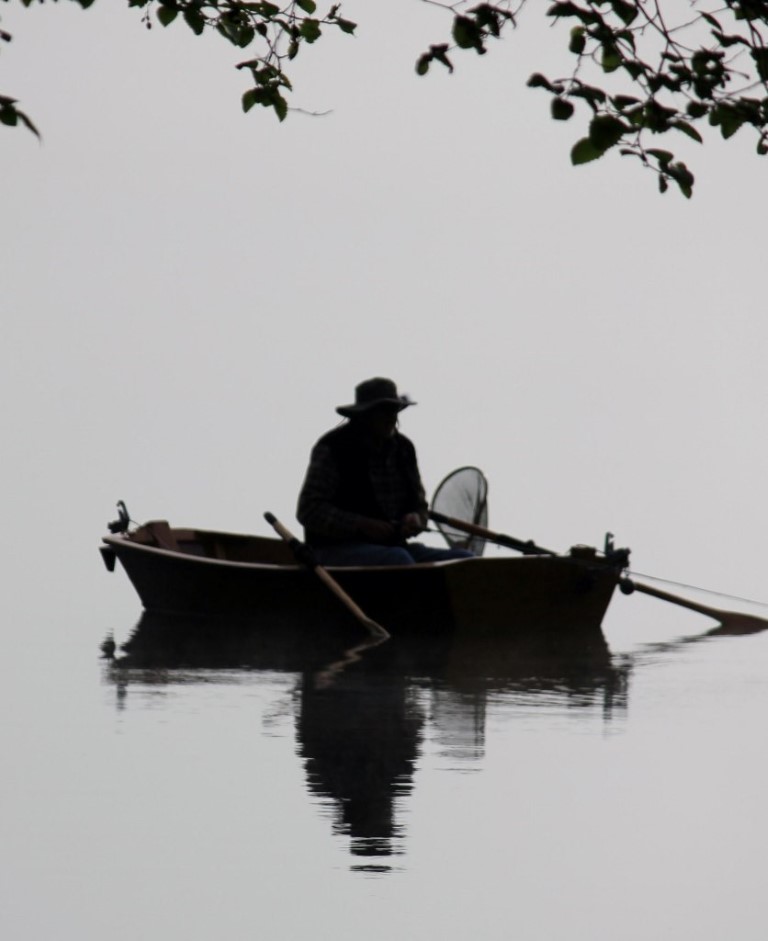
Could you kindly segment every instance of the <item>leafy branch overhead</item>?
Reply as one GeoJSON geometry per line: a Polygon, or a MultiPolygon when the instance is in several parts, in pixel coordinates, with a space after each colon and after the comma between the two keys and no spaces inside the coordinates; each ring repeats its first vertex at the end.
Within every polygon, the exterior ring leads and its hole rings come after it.
{"type": "MultiPolygon", "coordinates": [[[[655,139],[673,140],[679,134],[702,143],[701,127],[710,125],[727,140],[743,127],[755,133],[757,154],[768,154],[768,0],[583,0],[551,3],[543,13],[555,26],[571,61],[565,75],[552,78],[536,72],[528,81],[529,86],[549,93],[551,118],[566,122],[578,112],[586,117],[585,127],[570,151],[574,166],[596,160],[611,151],[633,158],[656,174],[662,193],[673,183],[689,198],[695,180],[687,166],[668,149],[654,146],[655,139]]],[[[212,30],[239,49],[253,48],[256,54],[236,65],[251,78],[241,100],[245,112],[257,105],[272,109],[281,121],[285,119],[292,87],[286,69],[306,45],[312,45],[331,29],[353,35],[357,25],[341,16],[339,3],[320,14],[316,0],[292,0],[279,6],[266,0],[127,0],[128,6],[142,8],[144,25],[183,23],[197,35],[212,30]]],[[[435,64],[453,73],[455,56],[465,51],[484,55],[496,41],[520,25],[521,13],[540,15],[539,9],[522,0],[496,2],[418,0],[440,8],[450,18],[450,38],[430,46],[416,61],[416,72],[424,77],[435,64]]],[[[0,94],[0,124],[34,126],[12,98],[0,94]]],[[[86,9],[95,0],[68,0],[86,9]]],[[[0,46],[12,38],[0,28],[0,46]]],[[[45,0],[19,0],[25,7],[45,0]]]]}
{"type": "MultiPolygon", "coordinates": [[[[293,89],[285,68],[295,58],[304,46],[314,44],[327,29],[353,35],[357,25],[342,17],[339,4],[334,4],[324,13],[318,13],[317,0],[292,0],[280,6],[267,0],[248,2],[244,0],[126,0],[129,7],[143,8],[142,20],[148,29],[156,22],[166,28],[176,22],[185,24],[197,36],[213,31],[239,49],[254,47],[256,54],[235,66],[250,75],[251,83],[242,96],[242,109],[247,112],[256,105],[272,109],[281,122],[287,116],[288,106],[286,95],[293,89]]],[[[20,120],[29,125],[29,120],[19,111],[15,111],[15,100],[0,97],[0,121],[6,112],[2,108],[13,108],[17,116],[16,120],[7,119],[4,123],[15,124],[20,120]]],[[[94,0],[69,0],[85,9],[93,5],[94,0]]],[[[26,7],[45,0],[19,0],[26,7]]],[[[10,35],[0,33],[0,38],[10,41],[10,35]]]]}
{"type": "MultiPolygon", "coordinates": [[[[683,134],[701,144],[700,125],[715,126],[726,140],[743,127],[750,127],[756,136],[756,151],[761,155],[768,153],[768,0],[686,0],[584,0],[580,3],[554,2],[545,13],[557,25],[566,25],[565,40],[573,63],[565,77],[550,78],[538,73],[531,76],[527,85],[549,92],[552,119],[568,121],[580,107],[587,115],[586,133],[572,146],[571,160],[574,165],[588,163],[615,149],[622,155],[633,157],[657,174],[660,191],[665,192],[673,182],[687,198],[691,196],[694,178],[688,167],[669,150],[652,146],[654,136],[683,134]]],[[[454,49],[485,53],[490,42],[500,36],[503,29],[516,26],[526,0],[493,4],[443,4],[452,16],[452,44],[434,45],[417,60],[416,71],[423,76],[435,61],[454,71],[450,55],[454,49]]]]}

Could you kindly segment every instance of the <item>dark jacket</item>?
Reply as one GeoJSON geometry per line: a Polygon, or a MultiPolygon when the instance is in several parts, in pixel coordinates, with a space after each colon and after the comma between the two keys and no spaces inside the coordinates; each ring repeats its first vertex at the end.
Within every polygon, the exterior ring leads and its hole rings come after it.
{"type": "Polygon", "coordinates": [[[356,541],[361,538],[358,529],[360,516],[394,522],[411,512],[426,513],[427,506],[414,447],[409,439],[397,432],[379,448],[372,448],[352,421],[326,433],[314,446],[304,483],[299,498],[297,516],[304,527],[306,542],[315,546],[356,541]]]}

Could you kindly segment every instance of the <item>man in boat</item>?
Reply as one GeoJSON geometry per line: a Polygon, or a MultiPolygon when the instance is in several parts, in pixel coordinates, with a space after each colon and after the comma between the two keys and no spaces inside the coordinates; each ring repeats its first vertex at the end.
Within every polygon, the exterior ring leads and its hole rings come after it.
{"type": "Polygon", "coordinates": [[[355,388],[355,402],[336,409],[347,421],[326,434],[315,444],[298,502],[297,517],[305,531],[305,539],[322,565],[400,565],[467,557],[473,554],[463,549],[436,548],[408,541],[427,527],[427,503],[413,443],[398,431],[398,414],[415,403],[405,395],[399,395],[395,383],[389,379],[377,377],[362,382],[355,388]]]}

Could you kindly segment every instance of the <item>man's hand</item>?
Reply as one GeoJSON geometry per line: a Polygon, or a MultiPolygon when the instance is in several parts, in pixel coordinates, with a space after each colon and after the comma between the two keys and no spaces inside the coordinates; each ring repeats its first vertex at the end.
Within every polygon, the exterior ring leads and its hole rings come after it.
{"type": "Polygon", "coordinates": [[[400,523],[400,530],[403,536],[407,538],[415,535],[423,531],[425,527],[424,519],[418,512],[412,512],[403,517],[400,523]]]}

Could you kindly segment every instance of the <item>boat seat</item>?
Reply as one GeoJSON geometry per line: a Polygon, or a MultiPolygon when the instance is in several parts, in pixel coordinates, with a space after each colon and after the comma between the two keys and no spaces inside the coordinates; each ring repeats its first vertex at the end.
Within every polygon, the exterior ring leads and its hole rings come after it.
{"type": "Polygon", "coordinates": [[[163,520],[147,522],[144,527],[147,532],[158,547],[164,549],[174,551],[179,551],[179,546],[176,537],[172,531],[167,521],[163,520]]]}

